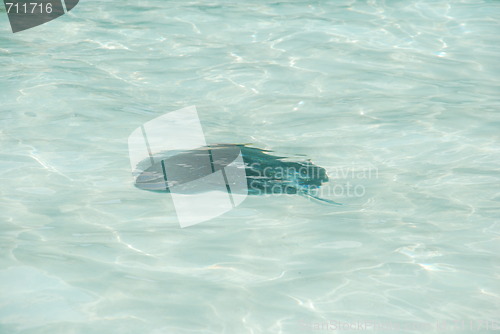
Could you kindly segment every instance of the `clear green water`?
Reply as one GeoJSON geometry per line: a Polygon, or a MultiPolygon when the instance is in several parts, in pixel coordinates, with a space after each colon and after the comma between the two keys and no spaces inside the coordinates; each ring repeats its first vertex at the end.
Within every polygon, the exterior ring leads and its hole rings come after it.
{"type": "Polygon", "coordinates": [[[500,5],[499,1],[364,1],[280,2],[82,1],[70,14],[33,29],[12,35],[5,13],[0,14],[0,249],[0,333],[311,333],[373,331],[381,333],[481,333],[500,328],[500,242],[500,130],[500,5]],[[302,155],[330,171],[331,185],[358,186],[358,195],[332,194],[328,197],[344,204],[340,207],[321,205],[299,196],[248,197],[241,206],[214,220],[180,230],[169,195],[143,192],[132,185],[127,147],[127,136],[140,125],[164,113],[196,104],[208,143],[248,143],[289,156],[302,155]],[[340,332],[335,324],[363,324],[370,321],[379,327],[349,327],[340,332]]]}

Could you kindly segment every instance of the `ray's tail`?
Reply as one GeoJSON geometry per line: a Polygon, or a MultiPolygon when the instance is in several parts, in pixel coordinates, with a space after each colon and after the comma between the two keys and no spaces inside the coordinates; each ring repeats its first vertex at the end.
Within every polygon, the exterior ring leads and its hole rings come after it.
{"type": "Polygon", "coordinates": [[[340,203],[327,199],[316,196],[306,191],[300,191],[299,194],[307,198],[311,198],[320,202],[332,205],[342,205],[344,204],[340,203]]]}

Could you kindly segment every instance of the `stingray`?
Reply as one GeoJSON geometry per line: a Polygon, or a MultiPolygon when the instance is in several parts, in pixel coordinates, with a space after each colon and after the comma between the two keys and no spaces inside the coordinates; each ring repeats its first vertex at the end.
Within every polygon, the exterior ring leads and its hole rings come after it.
{"type": "Polygon", "coordinates": [[[191,150],[161,152],[141,161],[137,167],[140,172],[135,181],[135,186],[144,190],[159,192],[173,192],[186,194],[204,192],[213,190],[214,185],[208,176],[218,171],[223,171],[225,180],[228,184],[227,167],[244,169],[244,173],[233,173],[226,190],[236,192],[245,192],[249,195],[280,194],[297,194],[320,201],[324,203],[340,205],[334,201],[316,196],[315,194],[322,184],[328,182],[328,177],[325,169],[313,164],[310,160],[302,161],[289,161],[287,157],[271,155],[271,151],[240,144],[214,144],[191,150]],[[242,163],[238,164],[234,163],[240,155],[242,163]],[[237,183],[246,185],[246,187],[234,187],[237,183]],[[203,178],[203,182],[191,182],[203,178]]]}

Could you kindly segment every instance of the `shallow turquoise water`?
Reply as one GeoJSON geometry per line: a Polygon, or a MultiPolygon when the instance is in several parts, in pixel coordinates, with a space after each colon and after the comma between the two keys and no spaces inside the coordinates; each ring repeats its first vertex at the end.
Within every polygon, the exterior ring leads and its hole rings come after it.
{"type": "Polygon", "coordinates": [[[487,332],[500,326],[499,254],[500,150],[499,142],[500,2],[499,1],[414,1],[234,2],[84,1],[67,15],[36,28],[12,35],[5,14],[0,15],[1,112],[0,117],[0,333],[306,333],[339,332],[367,331],[403,333],[444,332],[487,332]],[[288,156],[303,156],[328,169],[332,180],[324,195],[345,205],[338,207],[322,205],[299,196],[248,197],[241,206],[214,220],[180,230],[169,195],[144,192],[133,186],[127,148],[127,136],[140,125],[162,114],[196,104],[208,143],[249,143],[288,156]],[[355,327],[370,321],[376,325],[355,327]]]}

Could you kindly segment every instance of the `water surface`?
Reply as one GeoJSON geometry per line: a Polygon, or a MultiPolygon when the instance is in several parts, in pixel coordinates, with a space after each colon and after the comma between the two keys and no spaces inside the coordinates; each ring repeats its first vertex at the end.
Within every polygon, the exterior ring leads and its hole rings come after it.
{"type": "Polygon", "coordinates": [[[67,15],[33,29],[12,35],[5,14],[0,23],[1,106],[0,127],[0,333],[294,333],[333,332],[335,325],[372,321],[379,332],[417,333],[428,332],[487,332],[486,324],[499,326],[499,223],[500,149],[499,145],[500,5],[497,1],[439,1],[301,1],[236,3],[227,1],[199,2],[124,1],[116,2],[83,1],[67,15]],[[127,151],[127,136],[140,125],[162,114],[196,104],[208,143],[247,143],[288,156],[301,156],[329,170],[331,182],[326,196],[345,205],[323,206],[299,196],[249,196],[241,206],[214,220],[180,230],[169,195],[144,192],[133,186],[127,151]]]}

